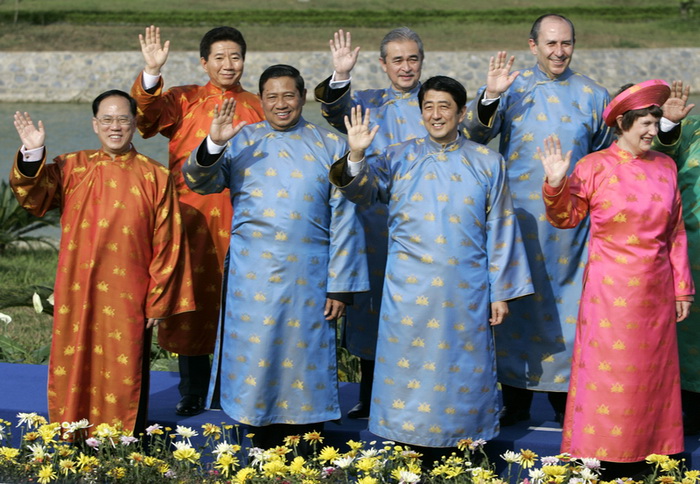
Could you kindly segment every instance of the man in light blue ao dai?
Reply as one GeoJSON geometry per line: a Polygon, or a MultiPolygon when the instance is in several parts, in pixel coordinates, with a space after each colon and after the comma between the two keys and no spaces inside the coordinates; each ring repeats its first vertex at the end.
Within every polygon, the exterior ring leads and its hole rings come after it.
{"type": "Polygon", "coordinates": [[[506,301],[533,293],[529,270],[507,183],[503,159],[497,152],[466,139],[457,129],[466,112],[466,90],[455,80],[441,76],[428,79],[418,92],[423,120],[429,135],[390,147],[371,165],[363,157],[380,127],[369,128],[369,114],[356,107],[347,123],[350,154],[332,167],[331,180],[353,202],[363,204],[379,201],[389,205],[389,247],[379,329],[375,375],[369,430],[382,437],[422,447],[454,447],[463,438],[492,439],[498,432],[499,399],[496,384],[495,354],[491,326],[500,324],[508,310],[506,301]]]}
{"type": "Polygon", "coordinates": [[[572,353],[589,228],[587,220],[574,229],[563,231],[555,229],[547,222],[541,192],[544,173],[536,151],[548,136],[554,135],[572,149],[572,171],[576,161],[587,154],[608,147],[612,134],[602,119],[602,113],[609,101],[608,92],[593,80],[568,68],[575,48],[574,24],[560,15],[543,15],[534,22],[529,41],[531,53],[537,57],[537,65],[521,72],[510,72],[514,59],[501,52],[491,58],[486,85],[469,105],[465,125],[472,140],[485,144],[500,134],[499,150],[505,159],[510,189],[532,272],[535,294],[512,303],[509,324],[495,329],[499,379],[502,385],[506,410],[501,425],[511,425],[528,418],[533,389],[547,392],[558,420],[562,422],[568,388],[572,353]]]}
{"type": "Polygon", "coordinates": [[[300,73],[291,66],[278,65],[266,69],[260,80],[260,93],[266,121],[248,126],[233,125],[233,103],[227,100],[214,115],[210,135],[183,169],[188,186],[202,194],[217,192],[229,187],[234,211],[231,230],[230,263],[226,282],[225,307],[218,337],[209,395],[210,404],[218,385],[222,409],[234,419],[254,427],[253,444],[265,448],[281,444],[283,436],[322,428],[322,422],[340,418],[337,384],[335,321],[354,292],[367,291],[369,287],[363,234],[354,207],[328,181],[330,165],[347,151],[347,145],[339,136],[305,121],[302,112],[306,91],[300,73]]]}
{"type": "MultiPolygon", "coordinates": [[[[402,26],[387,33],[380,44],[379,65],[387,75],[390,85],[383,89],[351,90],[351,73],[358,59],[359,47],[352,48],[350,32],[338,31],[330,42],[334,70],[333,75],[319,84],[314,91],[316,100],[321,102],[322,113],[331,126],[346,134],[344,117],[349,115],[353,106],[358,105],[370,111],[373,122],[380,127],[368,151],[368,162],[373,163],[376,156],[384,151],[387,146],[412,139],[425,137],[427,133],[421,119],[417,95],[420,88],[420,79],[424,57],[423,44],[417,33],[402,26]]],[[[348,413],[349,418],[366,418],[369,414],[379,315],[387,253],[387,206],[381,203],[377,203],[358,209],[365,233],[368,262],[370,269],[370,291],[355,298],[354,304],[347,308],[344,339],[349,352],[360,358],[361,374],[359,401],[348,413]]]]}

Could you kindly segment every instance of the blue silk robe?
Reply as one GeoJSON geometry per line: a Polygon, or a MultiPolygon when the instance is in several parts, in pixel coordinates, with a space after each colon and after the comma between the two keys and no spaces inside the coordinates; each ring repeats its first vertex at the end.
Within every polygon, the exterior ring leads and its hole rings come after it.
{"type": "MultiPolygon", "coordinates": [[[[503,301],[533,293],[529,268],[507,185],[503,160],[496,152],[460,136],[456,142],[442,146],[425,137],[391,147],[341,189],[350,200],[360,203],[379,200],[389,206],[389,247],[379,329],[369,430],[382,437],[421,446],[448,447],[467,437],[489,439],[498,434],[499,399],[496,384],[495,353],[489,319],[491,302],[503,301]]],[[[332,168],[331,179],[337,186],[345,181],[339,175],[344,163],[338,163],[332,168]]]]}
{"type": "Polygon", "coordinates": [[[230,145],[218,161],[210,167],[201,167],[192,156],[183,170],[187,184],[198,193],[214,193],[229,187],[233,206],[229,267],[222,319],[217,340],[209,399],[218,381],[221,386],[221,405],[225,412],[237,421],[256,426],[278,423],[299,424],[320,422],[339,418],[335,337],[335,324],[324,319],[326,293],[367,291],[369,287],[363,234],[353,206],[327,181],[331,164],[346,152],[346,143],[336,135],[302,120],[288,131],[274,131],[266,121],[247,126],[231,140],[230,145]]]}
{"type": "MultiPolygon", "coordinates": [[[[363,110],[370,109],[371,122],[380,125],[380,130],[367,151],[369,163],[374,163],[375,157],[389,145],[417,138],[425,137],[427,133],[423,125],[417,95],[421,85],[406,93],[389,88],[351,92],[349,86],[340,97],[332,102],[325,102],[329,78],[319,85],[315,91],[316,99],[322,103],[322,113],[329,123],[341,132],[345,134],[344,116],[349,115],[351,108],[356,105],[361,105],[363,110]]],[[[369,206],[359,207],[358,212],[364,229],[367,246],[367,256],[370,273],[370,292],[355,296],[355,303],[347,308],[345,340],[348,350],[353,354],[367,360],[374,360],[381,299],[387,253],[387,206],[378,202],[369,206]]]]}
{"type": "Polygon", "coordinates": [[[541,193],[544,171],[535,151],[546,137],[555,134],[560,138],[563,151],[572,150],[571,172],[579,159],[589,153],[607,147],[611,142],[611,132],[603,122],[602,113],[609,100],[607,91],[589,78],[567,69],[559,78],[551,80],[536,66],[522,72],[501,99],[496,113],[487,127],[480,123],[476,110],[483,88],[469,105],[465,123],[473,141],[486,143],[500,134],[499,150],[505,159],[511,195],[524,240],[536,294],[513,302],[507,324],[495,328],[499,381],[510,386],[546,391],[567,392],[569,384],[570,369],[589,229],[588,219],[572,230],[562,231],[555,229],[547,222],[541,193]]]}

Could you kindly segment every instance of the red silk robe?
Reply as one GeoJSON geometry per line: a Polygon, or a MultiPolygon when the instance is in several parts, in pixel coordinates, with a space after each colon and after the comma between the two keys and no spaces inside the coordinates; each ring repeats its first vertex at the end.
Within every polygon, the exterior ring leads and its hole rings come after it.
{"type": "Polygon", "coordinates": [[[195,309],[186,241],[174,187],[167,169],[133,149],[129,152],[113,159],[103,151],[83,151],[58,156],[51,165],[42,160],[42,166],[34,177],[23,176],[16,163],[10,177],[10,183],[20,204],[34,215],[41,216],[53,208],[60,208],[62,232],[55,288],[54,321],[48,383],[49,416],[52,422],[75,421],[86,418],[95,424],[119,419],[127,429],[133,429],[142,392],[142,375],[150,348],[146,346],[149,340],[145,327],[147,318],[162,318],[195,309]]]}
{"type": "Polygon", "coordinates": [[[232,210],[228,190],[218,194],[203,196],[190,191],[182,178],[181,167],[209,133],[214,106],[221,105],[224,99],[233,97],[237,100],[234,122],[246,121],[250,124],[263,120],[263,113],[259,98],[238,86],[234,90],[222,91],[210,83],[204,86],[193,85],[174,87],[163,93],[162,77],[152,95],[143,89],[141,72],[132,87],[131,94],[138,102],[138,129],[145,139],[160,133],[169,139],[169,166],[175,181],[190,249],[195,295],[196,311],[170,318],[159,326],[159,344],[167,350],[189,356],[203,355],[213,353],[220,307],[224,259],[229,245],[232,210]]]}

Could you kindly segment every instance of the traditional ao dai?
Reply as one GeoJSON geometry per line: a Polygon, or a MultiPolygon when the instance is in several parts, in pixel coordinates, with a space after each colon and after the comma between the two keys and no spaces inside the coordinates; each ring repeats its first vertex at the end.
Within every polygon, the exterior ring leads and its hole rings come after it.
{"type": "Polygon", "coordinates": [[[632,462],[644,460],[649,454],[674,454],[683,450],[683,441],[675,302],[695,293],[687,253],[686,237],[674,162],[668,157],[652,150],[637,158],[615,145],[587,156],[577,164],[571,177],[559,190],[545,185],[547,217],[558,228],[573,228],[590,212],[591,233],[573,356],[571,380],[563,431],[562,450],[578,457],[592,457],[613,462],[632,462]]]}
{"type": "Polygon", "coordinates": [[[260,427],[274,423],[297,424],[315,423],[339,418],[335,333],[335,323],[326,321],[323,313],[327,293],[367,291],[369,287],[362,230],[353,208],[328,181],[330,164],[346,152],[346,143],[336,135],[302,120],[288,131],[275,131],[265,122],[247,126],[231,140],[229,147],[215,164],[209,167],[198,166],[193,156],[183,169],[186,181],[196,193],[213,193],[229,188],[234,212],[231,232],[230,261],[222,322],[218,336],[209,395],[210,401],[217,382],[221,385],[221,405],[228,415],[240,422],[260,427]]]}
{"type": "Polygon", "coordinates": [[[591,79],[568,69],[556,79],[550,79],[536,66],[520,73],[511,86],[501,97],[497,111],[490,125],[486,127],[479,122],[476,110],[483,88],[469,105],[465,124],[473,140],[486,143],[500,134],[500,151],[505,159],[510,189],[532,272],[535,294],[512,302],[508,323],[495,328],[498,360],[499,381],[510,386],[547,391],[567,392],[571,359],[588,233],[588,222],[584,221],[571,231],[557,231],[546,222],[540,189],[545,174],[535,152],[547,136],[556,135],[572,152],[572,170],[576,161],[589,153],[607,147],[611,141],[611,133],[603,121],[602,112],[610,100],[607,91],[591,79]]]}
{"type": "MultiPolygon", "coordinates": [[[[493,340],[489,324],[490,304],[530,294],[533,289],[524,249],[509,192],[502,158],[490,149],[467,140],[461,134],[457,141],[443,146],[423,137],[391,147],[373,165],[365,164],[363,170],[342,190],[350,200],[361,203],[379,200],[389,205],[389,249],[382,302],[369,430],[382,437],[421,446],[450,447],[465,437],[490,439],[498,433],[498,398],[493,340]]],[[[340,163],[333,167],[332,182],[342,184],[340,163]]]]}

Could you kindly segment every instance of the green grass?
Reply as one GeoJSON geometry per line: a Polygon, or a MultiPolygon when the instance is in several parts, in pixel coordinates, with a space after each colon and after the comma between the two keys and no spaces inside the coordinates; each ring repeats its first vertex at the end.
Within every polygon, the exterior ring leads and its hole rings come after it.
{"type": "Polygon", "coordinates": [[[57,262],[57,253],[54,249],[40,248],[31,249],[23,248],[8,248],[0,259],[0,312],[11,316],[13,321],[8,324],[0,323],[0,361],[32,363],[45,363],[48,358],[48,351],[51,339],[52,318],[51,313],[52,309],[45,299],[52,292],[57,262]],[[32,306],[32,297],[35,291],[43,296],[46,313],[37,313],[32,306]]]}
{"type": "Polygon", "coordinates": [[[576,24],[578,45],[587,48],[651,47],[700,47],[700,13],[690,19],[680,18],[679,1],[649,0],[632,1],[626,0],[541,0],[537,1],[505,0],[494,4],[477,0],[443,0],[436,9],[426,9],[424,0],[406,0],[398,4],[392,1],[350,0],[343,2],[332,0],[260,0],[255,3],[225,0],[149,2],[126,0],[113,3],[89,0],[21,0],[18,12],[19,23],[13,24],[15,1],[0,0],[0,50],[17,51],[84,50],[110,51],[138,50],[138,36],[149,23],[161,26],[165,38],[172,39],[174,50],[195,50],[203,33],[213,26],[227,24],[241,28],[252,51],[326,50],[328,39],[338,27],[352,30],[355,43],[374,50],[388,29],[405,24],[420,33],[428,49],[434,51],[524,49],[531,22],[540,14],[553,11],[569,16],[576,24]]]}

